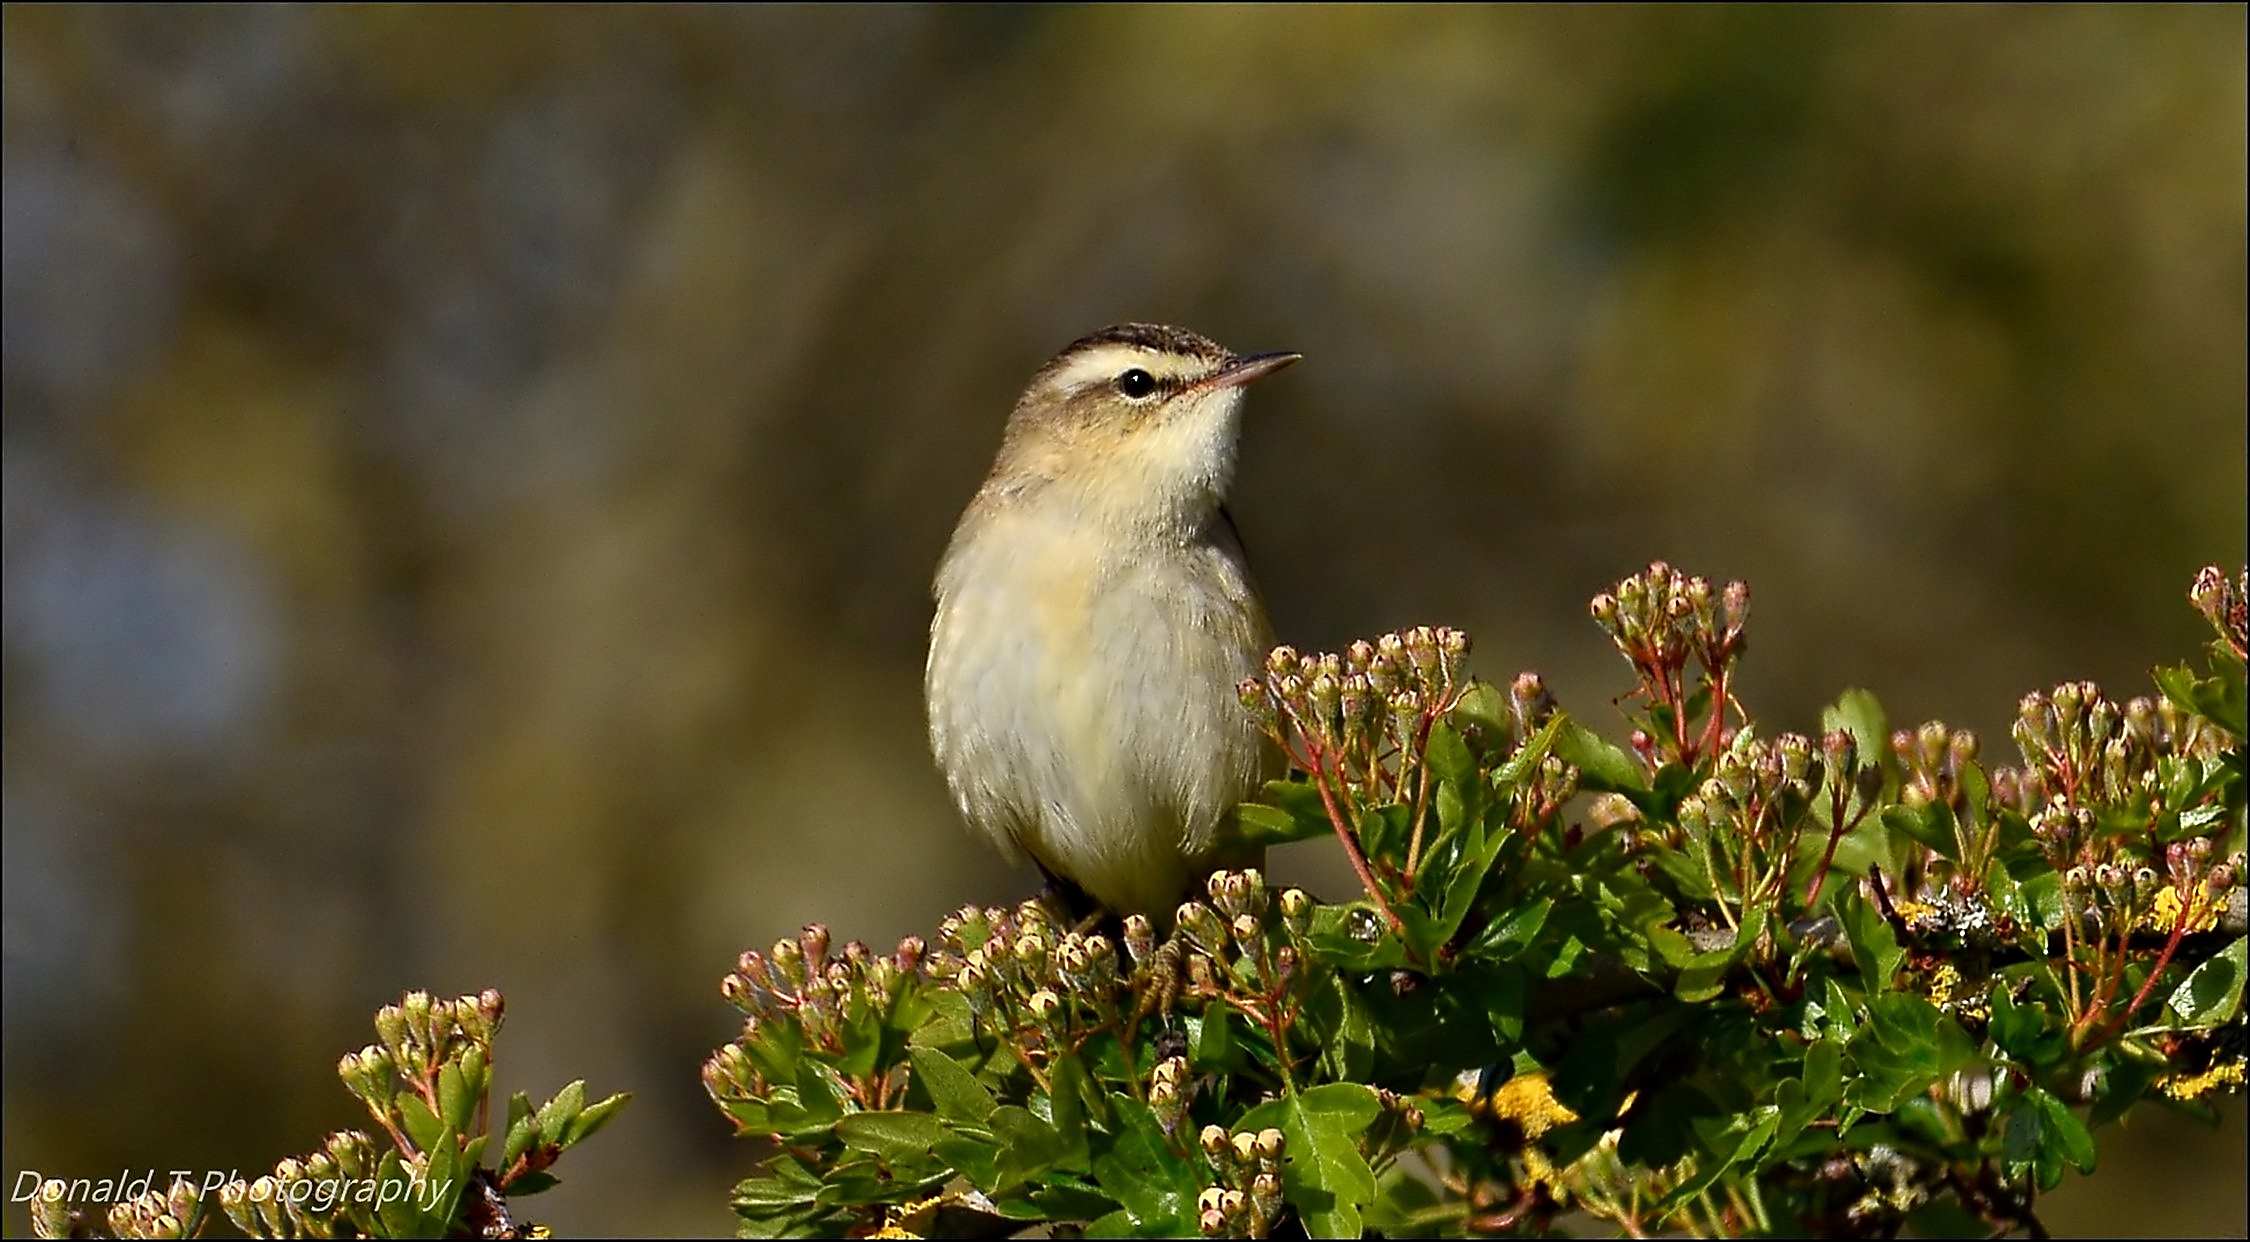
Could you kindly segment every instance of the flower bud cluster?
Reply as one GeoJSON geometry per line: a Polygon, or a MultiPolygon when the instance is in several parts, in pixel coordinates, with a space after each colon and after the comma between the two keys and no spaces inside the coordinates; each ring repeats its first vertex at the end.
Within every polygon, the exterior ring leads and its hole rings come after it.
{"type": "Polygon", "coordinates": [[[1287,1142],[1281,1130],[1271,1128],[1229,1134],[1222,1126],[1208,1125],[1198,1135],[1199,1146],[1217,1174],[1217,1182],[1201,1191],[1197,1203],[1198,1230],[1205,1237],[1268,1238],[1283,1212],[1282,1164],[1287,1142]]]}
{"type": "Polygon", "coordinates": [[[1268,731],[1285,742],[1294,736],[1310,748],[1357,753],[1374,744],[1415,750],[1425,725],[1452,708],[1469,684],[1465,666],[1471,643],[1466,633],[1449,627],[1422,626],[1352,643],[1343,653],[1300,654],[1294,647],[1277,647],[1268,654],[1262,676],[1244,679],[1237,688],[1241,699],[1268,731]]]}
{"type": "Polygon", "coordinates": [[[2209,565],[2200,570],[2190,586],[2189,599],[2199,613],[2211,624],[2221,643],[2231,650],[2238,660],[2250,654],[2250,568],[2246,568],[2232,583],[2217,565],[2209,565]]]}
{"type": "MultiPolygon", "coordinates": [[[[924,976],[926,949],[921,937],[902,938],[892,954],[876,954],[860,941],[849,942],[832,956],[830,931],[820,923],[805,924],[797,936],[780,938],[766,953],[746,950],[720,984],[721,995],[747,1017],[741,1038],[716,1051],[703,1065],[702,1076],[707,1091],[723,1110],[728,1101],[763,1098],[770,1089],[755,1052],[761,1040],[778,1035],[816,1053],[834,1057],[846,1053],[847,1025],[858,1015],[888,1013],[909,986],[924,976]]],[[[887,1072],[905,1072],[895,1065],[878,1070],[887,1077],[873,1085],[876,1098],[885,1097],[893,1083],[887,1072]]]]}
{"type": "Polygon", "coordinates": [[[2006,790],[2017,804],[2036,808],[2056,800],[2075,806],[2119,805],[2158,795],[2165,780],[2166,760],[2182,757],[2203,761],[2220,758],[2236,744],[2229,734],[2165,698],[2135,697],[2121,707],[2105,697],[2094,682],[2063,682],[2047,694],[2031,693],[2022,698],[2012,733],[2025,760],[2025,769],[2009,776],[2006,790]]]}
{"type": "Polygon", "coordinates": [[[380,1175],[380,1151],[373,1138],[359,1131],[340,1131],[329,1136],[324,1145],[303,1158],[284,1158],[267,1174],[251,1180],[235,1179],[218,1188],[219,1206],[236,1227],[252,1238],[319,1238],[373,1236],[378,1224],[364,1195],[338,1193],[338,1187],[367,1184],[380,1175]]]}
{"type": "Polygon", "coordinates": [[[84,1212],[74,1207],[69,1198],[67,1183],[59,1179],[48,1179],[35,1188],[30,1205],[30,1215],[34,1236],[45,1239],[88,1237],[92,1229],[84,1212]]]}
{"type": "Polygon", "coordinates": [[[2221,858],[2211,838],[2197,837],[2167,844],[2162,855],[2164,881],[2155,885],[2154,895],[2137,907],[2138,925],[2144,931],[2167,935],[2176,923],[2189,932],[2204,932],[2216,927],[2232,890],[2243,882],[2246,863],[2245,853],[2239,850],[2221,858]]]}
{"type": "Polygon", "coordinates": [[[1913,730],[1898,729],[1889,739],[1890,747],[1901,766],[1902,780],[1899,797],[1908,806],[1917,808],[1934,803],[1958,806],[1960,771],[1978,757],[1980,743],[1973,731],[1951,728],[1942,722],[1932,720],[1913,730]]]}
{"type": "Polygon", "coordinates": [[[1158,1061],[1152,1069],[1147,1092],[1147,1103],[1163,1131],[1168,1135],[1175,1133],[1186,1119],[1191,1105],[1192,1087],[1186,1059],[1180,1056],[1171,1056],[1158,1061]]]}
{"type": "Polygon", "coordinates": [[[1376,1093],[1381,1110],[1363,1138],[1363,1145],[1370,1160],[1378,1163],[1391,1156],[1408,1150],[1420,1135],[1427,1121],[1426,1115],[1414,1097],[1379,1087],[1376,1093]]]}
{"type": "Polygon", "coordinates": [[[1589,602],[1589,613],[1633,667],[1639,683],[1629,694],[1646,705],[1646,718],[1630,737],[1633,747],[1653,770],[1672,760],[1695,769],[1731,744],[1728,715],[1732,700],[1727,682],[1742,651],[1749,604],[1748,584],[1735,580],[1716,590],[1707,579],[1687,575],[1659,560],[1640,573],[1628,576],[1589,602]],[[1688,670],[1691,661],[1700,668],[1701,686],[1691,692],[1688,670]]]}
{"type": "Polygon", "coordinates": [[[1289,888],[1274,898],[1257,869],[1215,872],[1207,881],[1208,902],[1184,902],[1175,913],[1176,934],[1185,951],[1185,974],[1188,990],[1203,999],[1226,997],[1245,1010],[1257,1010],[1287,994],[1300,977],[1314,902],[1301,890],[1289,888]]]}
{"type": "Polygon", "coordinates": [[[1630,575],[1591,599],[1588,612],[1630,662],[1646,673],[1680,669],[1692,657],[1715,673],[1740,651],[1749,608],[1749,588],[1745,582],[1732,581],[1715,590],[1706,578],[1684,575],[1664,561],[1655,561],[1642,573],[1630,575]]]}
{"type": "MultiPolygon", "coordinates": [[[[196,1183],[181,1177],[167,1187],[152,1189],[110,1206],[104,1216],[109,1236],[120,1238],[169,1239],[196,1237],[202,1232],[209,1219],[209,1202],[196,1183]]],[[[69,1200],[67,1183],[57,1178],[42,1181],[31,1196],[30,1211],[34,1236],[46,1238],[97,1236],[86,1211],[75,1207],[69,1200]]]]}
{"type": "Polygon", "coordinates": [[[1710,776],[1679,804],[1677,822],[1696,847],[1726,860],[1743,876],[1767,874],[1776,862],[1791,858],[1814,798],[1826,781],[1826,753],[1801,734],[1786,733],[1769,742],[1743,728],[1717,757],[1710,776]]]}
{"type": "Polygon", "coordinates": [[[374,1027],[380,1042],[343,1056],[337,1065],[340,1080],[379,1117],[388,1117],[399,1089],[432,1082],[446,1063],[468,1061],[478,1070],[489,1064],[491,1043],[504,1018],[504,1001],[499,991],[488,989],[481,993],[446,1000],[418,990],[405,994],[399,1003],[385,1006],[375,1014],[374,1027]]]}
{"type": "Polygon", "coordinates": [[[1110,937],[1062,929],[1046,906],[1032,900],[1009,909],[965,907],[940,925],[940,948],[929,964],[932,977],[948,982],[968,1000],[973,1018],[983,1030],[1034,1053],[1074,1047],[1084,1032],[1119,1018],[1130,1007],[1135,981],[1152,978],[1161,968],[1153,931],[1145,919],[1126,921],[1124,954],[1110,937]]]}
{"type": "MultiPolygon", "coordinates": [[[[343,1056],[336,1065],[339,1079],[393,1137],[410,1168],[421,1169],[430,1156],[408,1136],[407,1107],[415,1099],[432,1115],[445,1116],[447,1106],[440,1089],[448,1074],[457,1075],[460,1089],[471,1099],[481,1101],[489,1089],[492,1042],[504,1019],[504,1001],[499,991],[489,990],[448,1000],[420,991],[407,992],[398,1003],[378,1010],[373,1023],[379,1042],[343,1056]]],[[[456,1133],[453,1140],[464,1143],[468,1136],[456,1133]]]]}

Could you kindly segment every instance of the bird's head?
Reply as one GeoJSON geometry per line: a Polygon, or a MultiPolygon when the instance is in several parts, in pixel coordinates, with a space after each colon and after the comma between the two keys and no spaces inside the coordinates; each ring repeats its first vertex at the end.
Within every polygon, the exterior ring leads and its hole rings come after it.
{"type": "Polygon", "coordinates": [[[994,486],[1048,491],[1075,498],[1099,519],[1155,527],[1200,524],[1224,499],[1235,461],[1244,386],[1300,359],[1294,352],[1239,355],[1194,332],[1158,325],[1125,323],[1092,333],[1067,346],[1035,374],[1012,413],[993,477],[994,486]]]}

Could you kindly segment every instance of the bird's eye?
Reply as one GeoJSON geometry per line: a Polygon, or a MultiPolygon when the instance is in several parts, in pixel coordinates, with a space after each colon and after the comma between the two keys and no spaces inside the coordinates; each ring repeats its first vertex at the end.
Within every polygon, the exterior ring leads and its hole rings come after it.
{"type": "Polygon", "coordinates": [[[1137,399],[1146,397],[1154,392],[1157,385],[1153,376],[1145,370],[1134,368],[1123,372],[1115,381],[1118,391],[1128,398],[1137,399]]]}

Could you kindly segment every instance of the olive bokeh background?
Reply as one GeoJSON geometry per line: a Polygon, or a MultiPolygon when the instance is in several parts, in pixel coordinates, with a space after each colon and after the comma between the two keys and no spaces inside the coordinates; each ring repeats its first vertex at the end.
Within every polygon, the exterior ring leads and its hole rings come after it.
{"type": "MultiPolygon", "coordinates": [[[[877,944],[1030,887],[960,830],[925,753],[919,693],[929,574],[1024,378],[1079,332],[1129,317],[1185,323],[1240,349],[1296,348],[1308,361],[1255,392],[1234,506],[1284,638],[1312,647],[1419,621],[1468,627],[1488,677],[1539,667],[1566,704],[1600,724],[1627,678],[1583,613],[1586,596],[1654,555],[1756,588],[1746,697],[1771,728],[1809,728],[1838,689],[1870,685],[1901,722],[1943,717],[2001,746],[2016,695],[2070,675],[2132,693],[2203,638],[2182,593],[2195,566],[2245,558],[2245,13],[2242,8],[828,9],[8,8],[5,13],[5,1173],[265,1166],[355,1118],[331,1066],[403,987],[507,992],[499,1085],[545,1092],[573,1075],[638,1099],[526,1212],[567,1232],[727,1232],[726,1191],[749,1158],[700,1095],[696,1066],[736,1025],[715,984],[736,953],[816,917],[877,944]]],[[[2069,1232],[2244,1232],[2244,1112],[2215,1132],[2149,1110],[2048,1211],[2069,1232]]],[[[1275,864],[1334,893],[1341,873],[1315,843],[1275,864]]]]}

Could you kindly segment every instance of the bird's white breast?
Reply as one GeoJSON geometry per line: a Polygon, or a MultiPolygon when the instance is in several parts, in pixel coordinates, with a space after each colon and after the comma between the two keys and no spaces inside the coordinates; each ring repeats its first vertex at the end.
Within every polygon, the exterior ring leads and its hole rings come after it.
{"type": "Polygon", "coordinates": [[[1254,671],[1270,640],[1266,619],[1223,518],[1197,538],[1183,541],[1100,539],[1070,515],[1033,504],[992,513],[960,535],[940,572],[926,682],[933,750],[964,817],[1012,854],[1020,848],[1116,910],[1167,910],[1211,851],[1219,821],[1271,771],[1270,749],[1235,696],[1235,682],[1254,671]]]}

